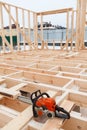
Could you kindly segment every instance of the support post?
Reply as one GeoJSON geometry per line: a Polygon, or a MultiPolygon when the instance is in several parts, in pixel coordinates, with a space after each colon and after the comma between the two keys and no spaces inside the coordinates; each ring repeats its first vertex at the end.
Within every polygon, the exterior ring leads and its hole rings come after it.
{"type": "MultiPolygon", "coordinates": [[[[1,32],[3,36],[4,34],[4,28],[3,17],[2,4],[0,2],[0,14],[1,26],[1,32]]],[[[5,43],[2,37],[2,41],[3,51],[5,54],[5,43]]]]}
{"type": "Polygon", "coordinates": [[[19,37],[19,33],[18,26],[19,28],[18,22],[19,24],[18,19],[18,8],[16,6],[16,18],[17,24],[16,25],[17,37],[17,45],[18,47],[17,49],[19,52],[20,48],[19,37]]]}
{"type": "Polygon", "coordinates": [[[11,8],[8,4],[9,14],[9,27],[10,39],[10,44],[12,47],[13,50],[13,40],[12,39],[13,33],[11,23],[12,25],[11,19],[10,15],[11,17],[11,8]]]}
{"type": "Polygon", "coordinates": [[[77,14],[76,27],[76,48],[77,50],[85,48],[84,47],[84,41],[85,29],[86,15],[86,6],[87,0],[82,1],[84,0],[77,0],[77,14]]]}
{"type": "Polygon", "coordinates": [[[74,27],[74,11],[72,9],[71,21],[71,51],[73,47],[73,39],[74,27]]]}
{"type": "Polygon", "coordinates": [[[37,30],[38,30],[37,25],[37,14],[35,13],[33,13],[33,19],[34,31],[34,41],[35,49],[37,50],[38,49],[38,45],[37,34],[38,33],[37,30]]]}
{"type": "Polygon", "coordinates": [[[41,16],[41,45],[43,50],[44,46],[43,43],[44,45],[43,38],[43,15],[39,15],[41,16]]]}
{"type": "Polygon", "coordinates": [[[66,31],[66,49],[68,52],[68,40],[69,28],[69,11],[67,11],[67,15],[66,28],[67,28],[66,31]]]}
{"type": "Polygon", "coordinates": [[[30,27],[30,11],[28,11],[28,36],[30,41],[31,41],[30,36],[30,30],[31,32],[30,27]]]}
{"type": "Polygon", "coordinates": [[[80,26],[80,39],[81,37],[80,44],[80,49],[84,49],[84,38],[85,32],[85,28],[86,14],[86,6],[87,0],[83,0],[85,1],[81,0],[81,15],[80,13],[81,17],[80,23],[81,21],[80,26]]]}
{"type": "MultiPolygon", "coordinates": [[[[22,19],[23,27],[23,31],[24,35],[26,30],[25,29],[25,22],[24,17],[25,19],[24,14],[24,9],[22,9],[22,19]]],[[[25,39],[23,39],[24,45],[24,50],[26,50],[26,43],[25,39]]]]}

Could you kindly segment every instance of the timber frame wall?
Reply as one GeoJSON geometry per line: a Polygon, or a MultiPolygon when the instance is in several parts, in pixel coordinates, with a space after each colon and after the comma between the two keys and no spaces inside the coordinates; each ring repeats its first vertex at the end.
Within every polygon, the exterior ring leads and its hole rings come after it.
{"type": "MultiPolygon", "coordinates": [[[[87,11],[86,13],[87,4],[87,0],[84,0],[84,3],[83,0],[77,0],[77,9],[75,10],[71,9],[73,8],[69,8],[58,10],[49,11],[43,12],[38,12],[38,13],[12,5],[5,3],[0,2],[0,35],[2,39],[3,52],[6,52],[5,45],[8,46],[9,49],[12,53],[13,51],[13,43],[12,36],[16,35],[17,37],[17,49],[19,52],[20,48],[20,41],[19,34],[21,34],[23,38],[24,51],[25,49],[26,51],[26,47],[25,43],[27,43],[29,45],[29,49],[32,50],[37,50],[38,48],[38,39],[42,40],[41,41],[41,48],[39,49],[45,49],[43,48],[49,49],[47,41],[44,41],[43,36],[43,16],[47,15],[51,15],[61,13],[65,13],[66,15],[66,43],[64,46],[60,40],[60,44],[62,51],[63,49],[68,50],[68,42],[71,45],[70,50],[77,50],[85,48],[84,44],[85,26],[87,24],[86,17],[87,11]],[[4,10],[7,13],[8,17],[9,25],[8,23],[9,29],[9,33],[7,34],[6,29],[4,29],[4,10]],[[32,41],[30,35],[31,25],[31,19],[32,19],[34,34],[34,41],[32,41]],[[41,34],[38,34],[38,27],[37,29],[38,21],[38,17],[40,17],[41,21],[41,34]],[[11,26],[12,24],[12,23],[16,25],[16,30],[15,35],[11,26]],[[21,15],[22,27],[23,25],[22,30],[19,25],[20,25],[19,15],[21,10],[21,15]],[[76,32],[74,32],[74,19],[76,15],[76,32]],[[25,25],[26,20],[25,19],[25,13],[27,13],[27,28],[25,25]],[[70,29],[69,26],[71,27],[71,37],[68,38],[69,30],[70,29]],[[6,35],[10,35],[10,42],[6,39],[6,35]],[[13,8],[15,12],[15,17],[12,13],[12,8],[13,8]],[[26,27],[27,29],[28,35],[26,35],[25,30],[26,27]],[[73,40],[75,40],[75,45],[73,48],[73,40]],[[71,21],[69,20],[70,18],[70,12],[71,14],[71,21]],[[69,25],[70,24],[72,25],[69,25]]],[[[55,49],[55,41],[52,41],[53,45],[53,49],[55,49]]]]}

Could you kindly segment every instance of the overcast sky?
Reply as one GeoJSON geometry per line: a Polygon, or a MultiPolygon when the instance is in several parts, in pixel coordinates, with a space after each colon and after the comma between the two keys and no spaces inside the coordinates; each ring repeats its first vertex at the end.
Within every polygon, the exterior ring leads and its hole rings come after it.
{"type": "MultiPolygon", "coordinates": [[[[12,4],[18,6],[25,8],[30,10],[39,12],[40,11],[54,10],[59,9],[71,7],[75,9],[76,9],[76,4],[77,0],[0,0],[0,1],[12,4]]],[[[55,16],[47,16],[46,21],[48,19],[50,21],[54,24],[55,23],[56,24],[58,24],[56,23],[61,24],[65,26],[65,21],[64,23],[65,17],[64,15],[58,15],[59,19],[57,19],[56,21],[55,16]]]]}

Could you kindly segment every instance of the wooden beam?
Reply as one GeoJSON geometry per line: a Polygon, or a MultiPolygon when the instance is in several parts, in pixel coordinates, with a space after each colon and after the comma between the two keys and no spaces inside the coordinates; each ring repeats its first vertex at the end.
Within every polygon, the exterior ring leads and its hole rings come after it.
{"type": "Polygon", "coordinates": [[[4,125],[3,130],[8,130],[6,129],[15,130],[20,130],[25,124],[29,122],[29,121],[33,115],[32,111],[32,107],[30,106],[27,108],[22,112],[15,118],[11,121],[5,126],[4,125]]]}
{"type": "MultiPolygon", "coordinates": [[[[4,28],[3,17],[2,4],[0,2],[0,18],[1,24],[1,28],[0,32],[1,30],[0,35],[1,33],[2,32],[3,37],[4,35],[4,28]]],[[[5,43],[3,39],[2,40],[3,51],[5,54],[5,43]]]]}
{"type": "Polygon", "coordinates": [[[18,52],[20,48],[20,43],[19,36],[19,32],[18,27],[19,29],[19,25],[18,22],[19,24],[18,17],[18,8],[17,7],[15,8],[16,12],[16,22],[17,22],[16,26],[17,30],[16,28],[17,34],[17,43],[18,49],[17,47],[18,52]]]}
{"type": "Polygon", "coordinates": [[[86,130],[87,126],[87,120],[83,120],[85,119],[80,117],[78,112],[75,113],[71,114],[72,118],[64,124],[63,129],[64,127],[64,130],[68,129],[69,130],[74,130],[81,129],[86,130]]]}
{"type": "Polygon", "coordinates": [[[76,18],[76,42],[75,47],[76,45],[76,50],[79,50],[79,44],[80,40],[79,42],[80,30],[80,16],[81,4],[81,0],[77,0],[77,5],[76,18]]]}
{"type": "Polygon", "coordinates": [[[67,11],[67,14],[66,19],[67,17],[66,24],[66,29],[67,27],[66,32],[66,49],[68,52],[68,41],[69,29],[69,11],[67,11]]]}
{"type": "Polygon", "coordinates": [[[41,19],[41,41],[43,41],[43,17],[44,16],[40,15],[41,19]]]}
{"type": "Polygon", "coordinates": [[[13,46],[12,33],[12,29],[11,25],[12,21],[11,23],[11,16],[10,18],[11,14],[10,16],[11,12],[11,6],[8,5],[9,13],[9,25],[10,37],[10,44],[13,50],[13,46]]]}
{"type": "Polygon", "coordinates": [[[66,8],[64,9],[54,10],[50,11],[38,12],[37,15],[49,15],[61,13],[65,13],[69,11],[72,11],[72,8],[66,8]]]}
{"type": "Polygon", "coordinates": [[[57,87],[57,86],[62,87],[66,84],[68,84],[66,83],[70,81],[70,79],[68,78],[61,77],[63,78],[60,77],[47,74],[43,74],[32,72],[27,72],[25,71],[24,73],[20,72],[11,76],[12,78],[16,77],[14,78],[18,77],[16,78],[20,77],[17,75],[24,75],[22,76],[26,78],[24,79],[27,79],[28,81],[28,79],[34,82],[42,83],[54,85],[57,87]]]}
{"type": "Polygon", "coordinates": [[[77,0],[77,17],[76,30],[76,42],[77,48],[76,46],[77,50],[85,48],[84,47],[84,41],[85,29],[86,15],[86,3],[87,1],[85,0],[84,1],[83,3],[83,0],[77,0]]]}
{"type": "Polygon", "coordinates": [[[44,45],[43,34],[43,15],[42,14],[40,15],[41,19],[41,49],[44,49],[44,45]]]}
{"type": "Polygon", "coordinates": [[[0,94],[0,101],[3,97],[4,96],[0,94]]]}
{"type": "Polygon", "coordinates": [[[2,39],[7,46],[8,46],[11,51],[12,53],[13,51],[12,46],[11,46],[5,37],[2,32],[0,32],[2,39]]]}
{"type": "Polygon", "coordinates": [[[28,36],[31,42],[30,33],[30,11],[26,12],[28,13],[28,36]]]}
{"type": "Polygon", "coordinates": [[[20,93],[16,91],[11,91],[10,89],[4,88],[0,88],[0,94],[2,94],[2,95],[14,98],[16,98],[20,93]]]}
{"type": "Polygon", "coordinates": [[[74,11],[72,9],[71,21],[71,51],[73,48],[73,39],[74,27],[74,11]]]}
{"type": "Polygon", "coordinates": [[[85,28],[86,14],[86,4],[87,0],[83,0],[85,1],[81,0],[81,11],[80,18],[81,16],[80,25],[80,40],[81,38],[80,43],[80,48],[83,49],[84,49],[84,40],[85,32],[85,28]]]}
{"type": "Polygon", "coordinates": [[[33,21],[34,33],[34,43],[36,51],[38,48],[38,40],[37,37],[38,39],[37,35],[38,31],[38,27],[36,26],[38,26],[37,19],[37,14],[35,13],[33,13],[33,21]]]}
{"type": "Polygon", "coordinates": [[[15,91],[20,89],[21,88],[26,86],[27,85],[29,84],[27,83],[21,83],[17,85],[16,85],[11,88],[10,87],[10,91],[15,91]]]}
{"type": "Polygon", "coordinates": [[[87,94],[86,93],[82,93],[78,92],[76,94],[75,90],[72,94],[72,92],[69,93],[69,100],[74,101],[72,102],[76,102],[74,103],[80,106],[87,107],[87,99],[86,101],[87,97],[87,94]],[[84,102],[83,103],[83,101],[84,101],[84,102]]]}
{"type": "MultiPolygon", "coordinates": [[[[25,19],[24,10],[22,8],[22,18],[23,30],[23,34],[25,34],[25,19]]],[[[24,50],[26,50],[26,42],[24,38],[23,40],[24,50]]]]}
{"type": "MultiPolygon", "coordinates": [[[[76,33],[75,31],[72,35],[74,39],[76,37],[76,33]]],[[[68,39],[68,40],[66,41],[70,43],[72,41],[72,37],[68,39]]],[[[66,47],[66,43],[63,47],[62,45],[62,50],[66,47]]]]}

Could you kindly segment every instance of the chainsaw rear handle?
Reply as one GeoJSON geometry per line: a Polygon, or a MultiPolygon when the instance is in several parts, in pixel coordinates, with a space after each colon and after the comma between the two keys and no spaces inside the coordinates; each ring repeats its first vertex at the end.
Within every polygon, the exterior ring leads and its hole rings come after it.
{"type": "Polygon", "coordinates": [[[63,108],[56,105],[55,109],[57,110],[55,111],[59,111],[58,112],[58,114],[55,112],[55,116],[60,118],[69,119],[70,119],[70,115],[69,112],[68,112],[63,108]],[[60,112],[61,112],[63,113],[59,113],[60,112]]]}
{"type": "MultiPolygon", "coordinates": [[[[41,91],[39,90],[36,91],[31,94],[32,107],[33,113],[34,118],[35,117],[38,117],[38,115],[35,109],[35,107],[39,108],[38,107],[37,105],[36,107],[36,103],[40,97],[47,96],[45,97],[50,98],[50,97],[47,93],[43,92],[45,93],[41,93],[41,91]]],[[[43,109],[45,108],[43,107],[42,107],[43,109]]]]}

